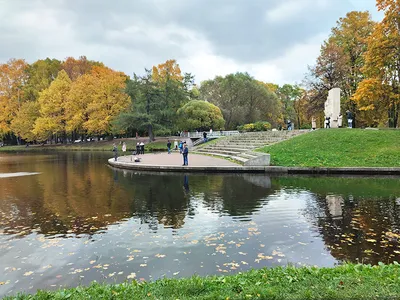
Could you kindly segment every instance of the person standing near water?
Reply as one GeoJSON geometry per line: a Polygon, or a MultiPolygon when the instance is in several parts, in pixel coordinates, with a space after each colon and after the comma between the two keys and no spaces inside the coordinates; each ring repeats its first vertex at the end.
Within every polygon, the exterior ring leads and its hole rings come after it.
{"type": "Polygon", "coordinates": [[[170,140],[168,140],[167,145],[168,150],[168,154],[171,154],[171,144],[170,140]]]}
{"type": "Polygon", "coordinates": [[[122,148],[123,155],[125,155],[125,153],[127,149],[126,143],[124,142],[123,141],[122,148]]]}
{"type": "Polygon", "coordinates": [[[144,144],[142,141],[140,144],[140,150],[141,154],[144,154],[144,144]]]}
{"type": "Polygon", "coordinates": [[[182,150],[183,158],[183,165],[186,166],[188,165],[188,148],[186,144],[186,141],[183,145],[183,152],[182,150]]]}
{"type": "Polygon", "coordinates": [[[114,152],[114,161],[117,161],[118,155],[118,149],[115,143],[113,143],[113,147],[112,151],[114,152]]]}

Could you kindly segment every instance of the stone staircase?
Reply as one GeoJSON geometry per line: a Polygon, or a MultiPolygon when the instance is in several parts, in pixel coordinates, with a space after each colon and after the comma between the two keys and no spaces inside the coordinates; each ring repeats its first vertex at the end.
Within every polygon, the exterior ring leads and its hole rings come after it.
{"type": "Polygon", "coordinates": [[[255,132],[243,133],[239,135],[221,138],[215,143],[209,144],[211,145],[206,144],[195,147],[192,151],[201,154],[206,154],[228,158],[235,160],[243,164],[254,158],[265,155],[265,153],[251,151],[253,150],[268,145],[274,144],[310,131],[308,130],[294,130],[290,131],[273,131],[255,132]]]}

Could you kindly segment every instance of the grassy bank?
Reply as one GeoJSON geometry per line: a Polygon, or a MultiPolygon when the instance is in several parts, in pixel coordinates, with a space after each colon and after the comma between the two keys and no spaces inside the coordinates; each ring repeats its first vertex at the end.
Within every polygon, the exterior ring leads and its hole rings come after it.
{"type": "Polygon", "coordinates": [[[374,266],[349,264],[332,268],[315,268],[307,267],[297,268],[291,267],[254,270],[241,274],[222,277],[193,277],[185,279],[164,279],[148,283],[128,282],[116,285],[104,285],[95,283],[88,287],[81,287],[56,291],[55,292],[41,291],[34,295],[21,295],[4,299],[143,299],[288,299],[396,299],[400,294],[400,268],[399,264],[374,266]]]}
{"type": "Polygon", "coordinates": [[[310,133],[302,135],[280,143],[262,148],[256,151],[271,153],[271,164],[278,166],[328,167],[400,167],[400,130],[373,130],[351,129],[332,129],[326,130],[322,129],[310,133]]]}
{"type": "Polygon", "coordinates": [[[148,143],[148,139],[143,138],[138,140],[134,138],[130,138],[128,139],[117,139],[109,141],[89,142],[85,142],[70,144],[57,144],[35,145],[31,145],[27,148],[25,145],[21,146],[10,146],[0,147],[0,152],[13,152],[36,151],[102,151],[111,151],[112,149],[113,143],[116,143],[120,152],[121,152],[122,142],[126,142],[127,146],[127,152],[131,152],[136,149],[136,143],[143,141],[145,144],[145,151],[153,152],[154,151],[167,151],[167,138],[159,138],[155,141],[151,143],[148,143]]]}

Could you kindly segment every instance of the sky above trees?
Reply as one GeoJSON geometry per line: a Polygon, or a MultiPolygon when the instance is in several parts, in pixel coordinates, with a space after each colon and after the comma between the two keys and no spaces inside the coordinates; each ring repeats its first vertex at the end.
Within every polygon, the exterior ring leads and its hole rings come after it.
{"type": "Polygon", "coordinates": [[[259,80],[281,84],[286,83],[300,83],[307,71],[307,65],[313,65],[318,56],[322,42],[328,37],[331,28],[335,26],[338,19],[353,10],[369,10],[374,20],[380,21],[382,16],[376,9],[374,0],[257,0],[247,1],[239,0],[225,1],[206,0],[198,1],[176,0],[128,0],[110,1],[88,0],[42,0],[18,1],[0,0],[0,38],[4,47],[0,47],[0,62],[4,64],[10,57],[25,58],[29,63],[48,57],[62,60],[69,56],[87,55],[88,59],[101,61],[112,68],[124,72],[128,75],[153,66],[155,62],[162,62],[172,58],[178,60],[182,69],[196,76],[196,82],[235,72],[248,72],[259,80]]]}

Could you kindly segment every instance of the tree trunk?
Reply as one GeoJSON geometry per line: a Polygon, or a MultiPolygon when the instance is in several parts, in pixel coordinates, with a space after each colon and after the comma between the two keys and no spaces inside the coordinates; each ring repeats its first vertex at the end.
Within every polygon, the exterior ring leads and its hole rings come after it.
{"type": "Polygon", "coordinates": [[[148,130],[149,142],[151,142],[155,140],[154,137],[153,131],[153,127],[150,123],[148,126],[148,130]]]}

